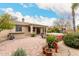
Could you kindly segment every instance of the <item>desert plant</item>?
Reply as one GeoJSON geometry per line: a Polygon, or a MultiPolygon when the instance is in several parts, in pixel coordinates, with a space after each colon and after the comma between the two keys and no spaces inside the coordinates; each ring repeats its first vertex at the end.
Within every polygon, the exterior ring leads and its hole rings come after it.
{"type": "Polygon", "coordinates": [[[19,48],[11,55],[14,56],[26,56],[25,50],[21,48],[19,48]]]}
{"type": "Polygon", "coordinates": [[[69,33],[65,35],[64,38],[64,43],[68,46],[72,47],[73,48],[79,48],[79,35],[78,37],[77,33],[69,33]]]}

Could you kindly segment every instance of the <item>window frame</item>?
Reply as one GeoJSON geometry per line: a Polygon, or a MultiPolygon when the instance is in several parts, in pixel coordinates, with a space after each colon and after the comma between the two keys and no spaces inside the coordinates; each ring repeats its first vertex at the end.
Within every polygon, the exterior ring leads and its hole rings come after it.
{"type": "Polygon", "coordinates": [[[16,25],[16,32],[22,32],[22,26],[20,25],[16,25]]]}

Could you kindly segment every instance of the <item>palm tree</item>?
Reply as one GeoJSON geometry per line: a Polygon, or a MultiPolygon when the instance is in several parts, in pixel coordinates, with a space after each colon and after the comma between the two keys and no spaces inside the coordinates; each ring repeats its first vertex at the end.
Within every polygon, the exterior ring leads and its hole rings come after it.
{"type": "Polygon", "coordinates": [[[75,11],[77,8],[79,4],[79,3],[73,3],[71,9],[72,7],[72,11],[73,23],[73,31],[75,32],[76,31],[75,22],[75,11]]]}

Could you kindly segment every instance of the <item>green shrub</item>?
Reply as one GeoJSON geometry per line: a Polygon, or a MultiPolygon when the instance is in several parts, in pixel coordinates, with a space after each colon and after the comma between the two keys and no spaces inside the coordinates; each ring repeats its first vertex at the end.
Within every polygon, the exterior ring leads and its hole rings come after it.
{"type": "Polygon", "coordinates": [[[31,37],[35,37],[37,35],[33,32],[31,35],[31,37]]]}
{"type": "Polygon", "coordinates": [[[56,40],[56,36],[48,35],[47,38],[47,42],[50,43],[56,40]]]}
{"type": "Polygon", "coordinates": [[[55,28],[51,31],[53,32],[60,33],[60,30],[58,28],[54,27],[55,28]]]}
{"type": "Polygon", "coordinates": [[[50,29],[46,32],[50,33],[53,32],[57,33],[61,33],[60,32],[59,28],[55,27],[50,29]]]}
{"type": "Polygon", "coordinates": [[[76,36],[74,37],[79,39],[79,33],[76,32],[72,34],[74,34],[76,36]]]}
{"type": "Polygon", "coordinates": [[[23,48],[19,48],[11,55],[14,56],[26,56],[26,54],[25,50],[21,49],[23,48]]]}
{"type": "Polygon", "coordinates": [[[65,35],[64,38],[64,43],[68,46],[72,47],[73,48],[78,48],[79,50],[79,35],[76,34],[78,33],[69,33],[65,35]]]}
{"type": "Polygon", "coordinates": [[[52,31],[53,30],[48,30],[47,33],[51,33],[52,31]]]}
{"type": "Polygon", "coordinates": [[[53,44],[52,43],[56,40],[56,36],[48,35],[47,38],[48,47],[51,48],[55,47],[51,45],[53,44]]]}

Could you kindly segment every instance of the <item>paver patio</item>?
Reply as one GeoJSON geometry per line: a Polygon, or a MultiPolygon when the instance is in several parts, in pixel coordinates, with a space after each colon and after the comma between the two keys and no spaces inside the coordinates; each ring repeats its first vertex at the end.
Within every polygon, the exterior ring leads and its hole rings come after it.
{"type": "Polygon", "coordinates": [[[16,39],[18,40],[14,39],[16,40],[11,40],[4,42],[0,44],[0,55],[11,55],[12,51],[13,52],[18,48],[22,48],[26,50],[27,55],[40,55],[40,54],[42,51],[42,49],[41,49],[43,45],[45,45],[46,44],[45,39],[43,39],[39,36],[35,37],[27,37],[23,39],[16,39]]]}
{"type": "MultiPolygon", "coordinates": [[[[46,40],[41,38],[42,37],[39,36],[35,37],[27,37],[23,39],[19,39],[15,40],[17,39],[13,40],[10,40],[0,43],[0,55],[3,56],[11,55],[11,53],[13,53],[17,48],[21,48],[25,49],[25,50],[27,54],[27,55],[34,56],[42,56],[43,55],[42,52],[42,48],[45,44],[46,46],[46,40]]],[[[79,50],[73,49],[68,47],[63,44],[63,41],[62,41],[58,43],[59,47],[59,49],[58,53],[53,54],[56,56],[56,55],[61,56],[75,55],[77,56],[78,55],[79,57],[79,50]]]]}

